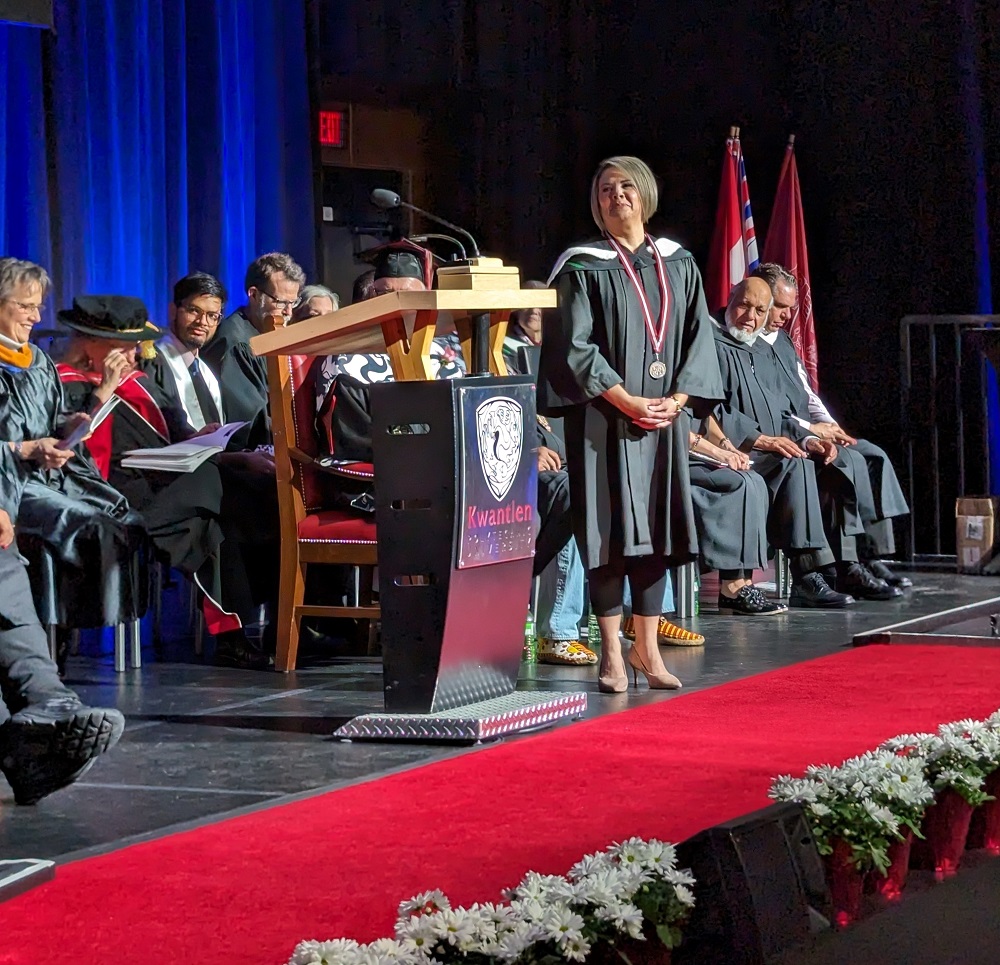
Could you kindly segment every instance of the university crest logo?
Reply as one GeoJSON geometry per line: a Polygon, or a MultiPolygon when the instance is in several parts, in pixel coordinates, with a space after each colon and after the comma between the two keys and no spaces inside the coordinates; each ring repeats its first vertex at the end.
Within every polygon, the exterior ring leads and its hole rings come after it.
{"type": "Polygon", "coordinates": [[[517,472],[523,444],[523,411],[521,405],[512,399],[505,397],[494,397],[481,404],[476,410],[476,421],[481,467],[490,490],[497,501],[502,501],[511,488],[517,472]]]}

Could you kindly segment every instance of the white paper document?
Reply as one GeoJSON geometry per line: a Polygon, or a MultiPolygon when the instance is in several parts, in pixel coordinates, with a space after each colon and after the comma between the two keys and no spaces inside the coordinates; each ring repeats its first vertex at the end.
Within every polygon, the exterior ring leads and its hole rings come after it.
{"type": "Polygon", "coordinates": [[[113,410],[120,400],[119,396],[112,394],[110,398],[95,412],[91,416],[90,420],[81,422],[68,436],[59,442],[59,448],[65,450],[72,449],[81,442],[96,429],[113,410]]]}
{"type": "Polygon", "coordinates": [[[228,423],[214,432],[194,437],[184,442],[172,444],[161,448],[140,449],[128,451],[122,461],[122,467],[184,473],[192,472],[214,455],[225,450],[232,436],[247,423],[243,421],[228,423]]]}

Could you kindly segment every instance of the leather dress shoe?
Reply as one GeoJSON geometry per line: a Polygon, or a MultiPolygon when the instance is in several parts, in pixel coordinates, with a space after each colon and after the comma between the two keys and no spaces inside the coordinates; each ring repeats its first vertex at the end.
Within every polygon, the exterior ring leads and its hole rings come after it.
{"type": "Polygon", "coordinates": [[[769,600],[760,589],[752,584],[747,584],[742,587],[734,598],[726,597],[720,592],[718,602],[718,606],[720,613],[751,616],[770,615],[787,611],[787,605],[769,600]]]}
{"type": "Polygon", "coordinates": [[[884,601],[901,598],[903,594],[902,590],[889,584],[885,581],[876,577],[863,563],[851,563],[844,574],[838,576],[837,583],[837,590],[844,593],[848,593],[859,599],[874,601],[884,601]]]}
{"type": "Polygon", "coordinates": [[[866,562],[865,566],[876,578],[884,580],[888,584],[903,590],[911,588],[913,585],[912,581],[907,577],[894,571],[884,563],[877,560],[866,562]]]}
{"type": "Polygon", "coordinates": [[[789,606],[803,608],[842,609],[851,606],[855,603],[855,598],[851,595],[836,591],[829,586],[823,575],[817,572],[809,572],[795,582],[792,587],[789,602],[789,606]]]}
{"type": "Polygon", "coordinates": [[[17,805],[30,805],[79,779],[92,765],[95,759],[116,744],[124,730],[124,716],[115,709],[85,707],[74,694],[52,698],[40,704],[30,705],[14,714],[0,729],[0,767],[12,789],[17,805]]]}
{"type": "Polygon", "coordinates": [[[213,661],[215,666],[254,670],[269,670],[273,665],[273,657],[253,646],[241,629],[220,634],[216,638],[216,643],[213,661]]]}

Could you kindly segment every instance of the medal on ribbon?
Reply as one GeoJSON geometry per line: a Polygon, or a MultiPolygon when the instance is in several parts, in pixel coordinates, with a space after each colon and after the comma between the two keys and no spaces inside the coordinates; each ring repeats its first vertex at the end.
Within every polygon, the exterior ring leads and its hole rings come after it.
{"type": "Polygon", "coordinates": [[[663,259],[652,238],[645,233],[645,241],[652,251],[656,268],[660,294],[660,317],[654,325],[653,315],[637,273],[627,252],[614,238],[608,235],[607,239],[616,252],[635,289],[642,311],[644,323],[654,354],[653,360],[648,367],[649,376],[654,379],[663,379],[667,373],[667,366],[660,358],[665,342],[669,309],[670,291],[667,283],[663,259]]]}

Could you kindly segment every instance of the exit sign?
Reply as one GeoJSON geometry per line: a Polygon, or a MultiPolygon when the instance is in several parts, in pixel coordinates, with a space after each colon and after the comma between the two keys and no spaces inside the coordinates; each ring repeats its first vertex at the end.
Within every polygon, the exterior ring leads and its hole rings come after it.
{"type": "Polygon", "coordinates": [[[341,110],[335,111],[319,111],[319,143],[323,146],[341,148],[345,147],[346,119],[346,112],[341,110]]]}

